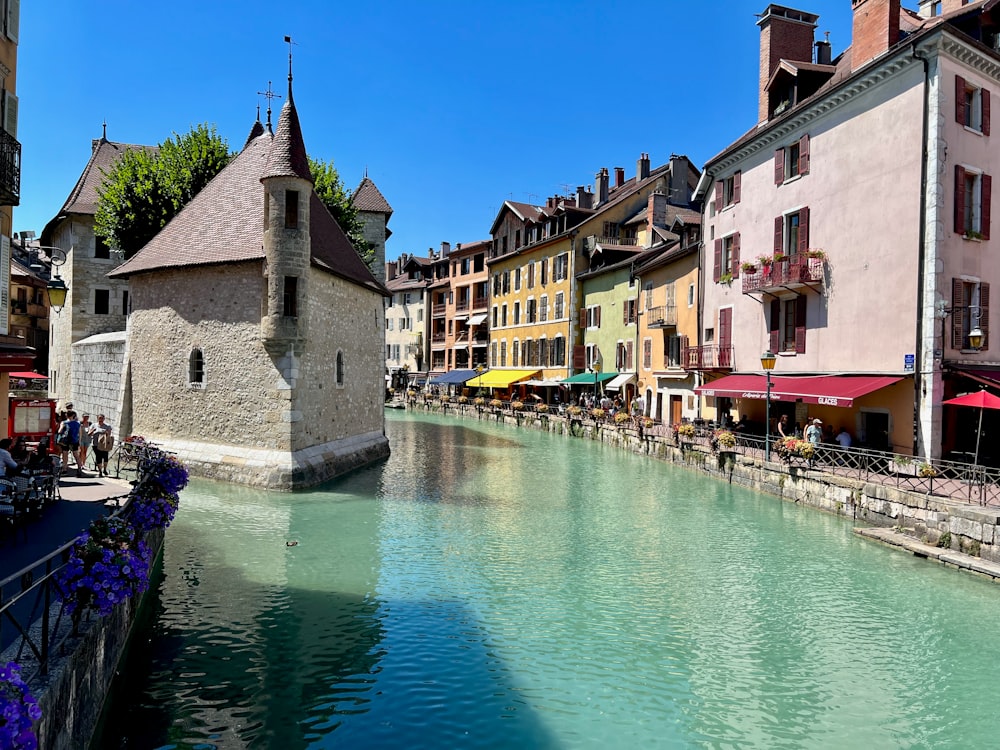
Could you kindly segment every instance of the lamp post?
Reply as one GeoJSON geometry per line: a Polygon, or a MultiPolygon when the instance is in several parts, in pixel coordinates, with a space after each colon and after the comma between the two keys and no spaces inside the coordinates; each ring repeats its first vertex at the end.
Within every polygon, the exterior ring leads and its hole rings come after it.
{"type": "Polygon", "coordinates": [[[481,377],[485,369],[483,365],[480,364],[476,366],[475,370],[477,374],[477,386],[478,390],[476,395],[478,396],[482,394],[482,390],[481,377]]]}
{"type": "Polygon", "coordinates": [[[598,402],[598,381],[599,375],[601,371],[601,367],[600,362],[595,361],[592,365],[592,369],[594,374],[594,398],[595,406],[598,402]]]}
{"type": "Polygon", "coordinates": [[[765,460],[770,462],[770,397],[772,385],[771,374],[776,362],[776,355],[768,349],[761,357],[760,361],[766,375],[766,406],[765,429],[765,460]]]}

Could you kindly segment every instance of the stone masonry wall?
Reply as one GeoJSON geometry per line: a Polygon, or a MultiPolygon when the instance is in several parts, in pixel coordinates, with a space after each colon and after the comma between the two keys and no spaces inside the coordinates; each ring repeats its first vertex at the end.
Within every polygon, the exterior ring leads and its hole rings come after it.
{"type": "Polygon", "coordinates": [[[104,414],[108,422],[116,429],[121,427],[119,408],[119,396],[125,359],[126,336],[124,332],[101,334],[89,337],[72,346],[72,388],[74,408],[79,415],[90,414],[92,422],[96,423],[98,414],[104,414]]]}

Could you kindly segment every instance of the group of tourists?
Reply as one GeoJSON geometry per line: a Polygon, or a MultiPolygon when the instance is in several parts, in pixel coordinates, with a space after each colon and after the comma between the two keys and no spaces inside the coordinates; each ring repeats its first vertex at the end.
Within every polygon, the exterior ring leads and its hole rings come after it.
{"type": "Polygon", "coordinates": [[[96,424],[91,422],[89,414],[82,414],[82,420],[78,419],[72,404],[67,404],[65,409],[57,414],[58,426],[56,434],[56,444],[61,455],[62,466],[69,469],[68,459],[71,455],[75,459],[77,477],[83,477],[89,451],[93,448],[94,460],[94,470],[102,477],[108,476],[108,458],[114,444],[113,428],[106,420],[105,415],[99,413],[96,424]]]}
{"type": "Polygon", "coordinates": [[[840,427],[839,431],[835,433],[831,425],[824,426],[822,420],[815,418],[806,420],[806,427],[804,431],[799,424],[791,427],[787,414],[782,414],[777,423],[777,430],[781,438],[790,437],[803,438],[814,445],[818,445],[822,443],[840,445],[843,449],[852,446],[852,437],[845,427],[840,427]]]}

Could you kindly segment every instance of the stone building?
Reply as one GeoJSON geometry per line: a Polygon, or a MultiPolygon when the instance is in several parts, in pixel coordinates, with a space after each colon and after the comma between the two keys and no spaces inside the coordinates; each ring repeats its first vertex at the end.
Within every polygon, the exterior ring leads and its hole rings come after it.
{"type": "Polygon", "coordinates": [[[363,224],[363,238],[374,246],[375,256],[370,269],[373,274],[379,274],[379,281],[385,281],[385,244],[391,233],[387,226],[393,211],[390,205],[366,172],[364,177],[352,196],[352,202],[358,210],[358,217],[363,224]]]}
{"type": "Polygon", "coordinates": [[[287,491],[311,485],[388,454],[383,412],[384,286],[373,277],[314,190],[289,79],[289,91],[275,133],[256,122],[242,151],[142,250],[111,273],[112,279],[129,280],[132,303],[121,388],[123,402],[121,432],[139,434],[175,452],[199,475],[287,491]]]}

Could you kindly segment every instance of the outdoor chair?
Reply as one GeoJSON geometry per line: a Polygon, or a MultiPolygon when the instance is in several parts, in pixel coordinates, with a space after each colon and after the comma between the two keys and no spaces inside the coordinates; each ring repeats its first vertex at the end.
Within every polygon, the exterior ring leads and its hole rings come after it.
{"type": "Polygon", "coordinates": [[[18,501],[16,493],[16,485],[10,479],[0,478],[0,521],[5,527],[10,529],[16,542],[17,528],[21,528],[23,538],[27,541],[27,531],[24,523],[25,519],[24,509],[18,501]]]}
{"type": "Polygon", "coordinates": [[[34,477],[22,475],[16,475],[10,478],[15,486],[15,492],[16,502],[21,505],[29,516],[35,517],[40,515],[44,504],[44,496],[39,487],[34,477]]]}

